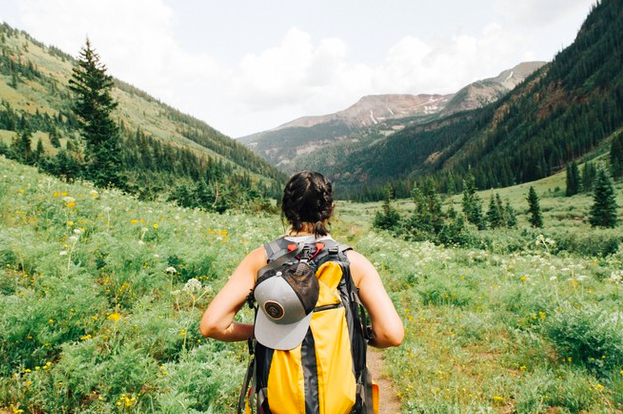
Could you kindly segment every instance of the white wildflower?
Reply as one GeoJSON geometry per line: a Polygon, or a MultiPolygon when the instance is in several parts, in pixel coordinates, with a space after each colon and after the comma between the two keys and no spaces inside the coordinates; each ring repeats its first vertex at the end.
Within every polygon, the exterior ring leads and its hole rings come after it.
{"type": "Polygon", "coordinates": [[[107,213],[111,211],[111,208],[107,206],[103,208],[104,212],[108,212],[107,213]]]}
{"type": "Polygon", "coordinates": [[[68,254],[68,252],[64,250],[60,252],[59,251],[59,255],[64,256],[68,254]]]}
{"type": "Polygon", "coordinates": [[[75,242],[74,243],[78,241],[79,237],[74,235],[73,235],[69,237],[69,241],[75,242]]]}
{"type": "Polygon", "coordinates": [[[556,281],[557,279],[557,277],[555,276],[553,276],[548,280],[552,281],[556,281]]]}
{"type": "Polygon", "coordinates": [[[192,294],[193,293],[202,289],[202,284],[199,280],[195,278],[190,278],[186,283],[183,289],[184,291],[192,294]]]}
{"type": "Polygon", "coordinates": [[[166,274],[167,273],[169,273],[173,274],[177,273],[177,270],[172,266],[170,266],[165,269],[166,274]]]}
{"type": "Polygon", "coordinates": [[[82,232],[82,230],[78,228],[77,228],[73,230],[76,235],[80,235],[82,232]]]}

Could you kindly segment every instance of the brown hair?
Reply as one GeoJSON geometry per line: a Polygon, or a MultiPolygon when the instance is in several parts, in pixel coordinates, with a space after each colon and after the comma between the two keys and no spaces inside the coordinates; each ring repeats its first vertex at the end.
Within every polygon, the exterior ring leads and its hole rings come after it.
{"type": "Polygon", "coordinates": [[[313,224],[313,233],[317,236],[315,237],[329,235],[325,223],[332,215],[334,206],[333,201],[333,195],[331,182],[318,172],[302,171],[293,175],[285,186],[282,201],[282,212],[294,231],[298,232],[302,231],[304,223],[308,223],[313,224]]]}

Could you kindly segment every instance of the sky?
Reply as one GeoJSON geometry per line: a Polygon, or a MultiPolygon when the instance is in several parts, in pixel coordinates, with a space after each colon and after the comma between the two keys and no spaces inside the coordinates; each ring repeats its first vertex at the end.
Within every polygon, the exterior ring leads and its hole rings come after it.
{"type": "Polygon", "coordinates": [[[551,61],[558,52],[572,43],[595,0],[437,0],[433,1],[411,0],[231,0],[227,1],[199,0],[0,0],[0,21],[27,32],[36,39],[76,57],[88,37],[111,75],[135,86],[167,104],[206,122],[224,134],[235,138],[271,129],[302,116],[323,115],[346,109],[365,95],[388,94],[453,93],[473,81],[493,77],[523,61],[551,61]]]}

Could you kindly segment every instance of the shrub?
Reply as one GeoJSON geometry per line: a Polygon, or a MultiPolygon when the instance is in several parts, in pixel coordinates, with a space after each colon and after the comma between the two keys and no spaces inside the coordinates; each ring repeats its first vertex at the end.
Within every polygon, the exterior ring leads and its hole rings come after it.
{"type": "Polygon", "coordinates": [[[593,306],[580,309],[569,306],[565,306],[559,311],[550,316],[543,325],[543,331],[545,335],[552,343],[559,356],[562,360],[586,367],[599,376],[606,376],[623,366],[623,331],[618,320],[621,316],[593,306]]]}
{"type": "Polygon", "coordinates": [[[445,305],[449,305],[462,307],[467,305],[473,301],[473,292],[467,287],[458,284],[454,281],[450,282],[440,278],[439,279],[429,280],[418,287],[418,293],[420,294],[423,305],[434,305],[438,306],[445,305]]]}
{"type": "Polygon", "coordinates": [[[517,383],[515,392],[516,398],[515,412],[522,413],[540,413],[549,412],[553,407],[559,410],[566,409],[565,411],[551,411],[552,412],[567,412],[578,413],[592,408],[599,403],[600,397],[599,392],[601,388],[594,381],[589,374],[576,368],[566,367],[556,371],[545,368],[540,368],[528,373],[517,383]]]}

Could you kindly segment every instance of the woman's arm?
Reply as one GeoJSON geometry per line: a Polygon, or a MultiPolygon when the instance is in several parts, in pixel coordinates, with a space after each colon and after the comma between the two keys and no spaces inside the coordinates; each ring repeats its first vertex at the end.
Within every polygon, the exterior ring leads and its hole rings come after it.
{"type": "Polygon", "coordinates": [[[404,328],[401,320],[396,311],[394,306],[383,285],[380,276],[377,271],[367,258],[360,254],[352,250],[347,252],[350,263],[351,272],[355,283],[359,288],[359,296],[370,317],[372,328],[372,337],[369,343],[373,347],[382,348],[401,345],[404,335],[404,328]]]}
{"type": "Polygon", "coordinates": [[[238,341],[247,339],[253,336],[253,324],[245,324],[234,322],[235,315],[244,304],[248,295],[254,287],[257,271],[266,264],[267,258],[264,247],[260,247],[249,253],[237,267],[228,281],[211,303],[203,315],[200,325],[200,331],[203,336],[224,341],[238,341]]]}

